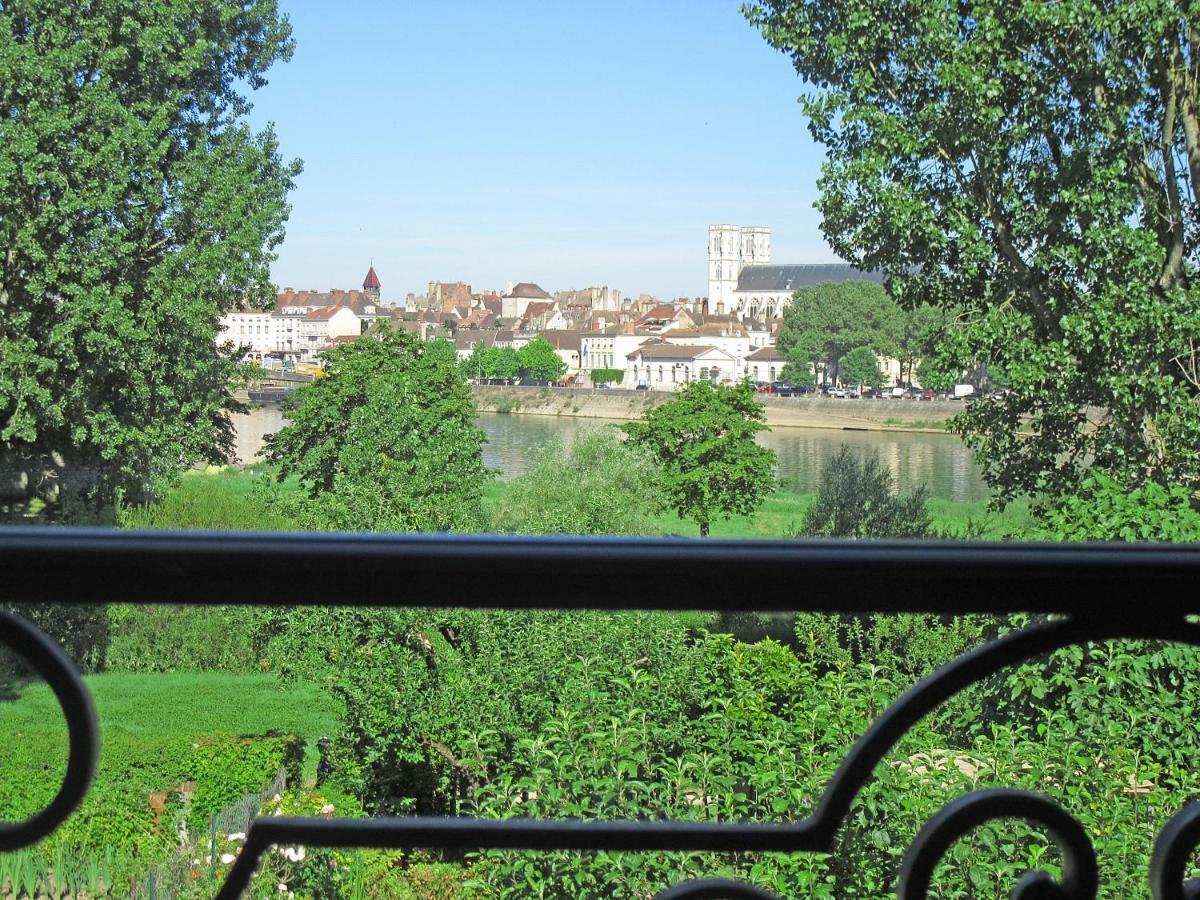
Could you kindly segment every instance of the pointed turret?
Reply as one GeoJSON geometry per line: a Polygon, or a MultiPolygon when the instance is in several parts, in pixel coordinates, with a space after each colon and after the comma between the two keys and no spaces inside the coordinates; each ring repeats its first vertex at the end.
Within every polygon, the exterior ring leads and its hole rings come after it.
{"type": "Polygon", "coordinates": [[[378,302],[380,298],[380,292],[381,284],[372,263],[364,280],[363,285],[364,293],[371,299],[378,302]]]}

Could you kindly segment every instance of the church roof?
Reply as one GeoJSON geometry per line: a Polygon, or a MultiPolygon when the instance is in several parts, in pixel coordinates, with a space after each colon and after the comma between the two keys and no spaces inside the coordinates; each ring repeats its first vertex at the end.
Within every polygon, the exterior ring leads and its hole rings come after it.
{"type": "Polygon", "coordinates": [[[828,282],[839,282],[851,280],[864,280],[882,284],[884,279],[881,272],[865,272],[847,264],[836,263],[831,264],[775,265],[748,265],[743,267],[738,278],[736,291],[790,291],[800,288],[828,282]]]}
{"type": "Polygon", "coordinates": [[[376,290],[380,289],[381,285],[380,281],[372,264],[363,282],[363,288],[376,290]]]}

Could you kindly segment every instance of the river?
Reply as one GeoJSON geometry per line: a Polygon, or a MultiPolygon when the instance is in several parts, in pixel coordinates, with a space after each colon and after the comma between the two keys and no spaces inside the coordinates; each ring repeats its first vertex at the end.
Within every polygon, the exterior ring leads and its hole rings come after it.
{"type": "MultiPolygon", "coordinates": [[[[987,497],[986,485],[968,450],[957,437],[932,433],[833,430],[802,428],[777,428],[760,436],[760,443],[774,450],[779,458],[778,475],[785,489],[808,492],[816,490],[823,464],[845,443],[858,451],[876,451],[893,472],[902,492],[924,483],[932,496],[959,501],[981,500],[987,497]]],[[[584,428],[606,427],[602,421],[581,418],[482,413],[478,423],[489,439],[484,448],[484,464],[499,470],[504,480],[520,474],[528,468],[536,448],[558,438],[568,442],[584,428]]],[[[278,407],[267,406],[236,417],[237,453],[241,462],[251,461],[262,445],[264,435],[278,430],[283,421],[278,407]]]]}

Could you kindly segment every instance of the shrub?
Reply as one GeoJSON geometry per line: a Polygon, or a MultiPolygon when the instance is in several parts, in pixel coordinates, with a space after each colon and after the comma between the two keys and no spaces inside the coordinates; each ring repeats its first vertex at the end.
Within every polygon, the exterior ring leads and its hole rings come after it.
{"type": "Polygon", "coordinates": [[[906,497],[895,492],[894,476],[881,462],[877,453],[871,452],[858,459],[848,445],[843,445],[835,456],[822,469],[817,498],[806,512],[800,534],[810,536],[852,538],[923,537],[930,533],[930,515],[926,505],[926,488],[922,485],[906,497]]]}
{"type": "Polygon", "coordinates": [[[585,429],[568,448],[559,440],[542,448],[530,470],[509,483],[494,513],[494,531],[524,534],[568,533],[573,534],[652,534],[658,531],[654,517],[665,507],[665,497],[657,468],[646,452],[622,441],[612,428],[585,429]]]}

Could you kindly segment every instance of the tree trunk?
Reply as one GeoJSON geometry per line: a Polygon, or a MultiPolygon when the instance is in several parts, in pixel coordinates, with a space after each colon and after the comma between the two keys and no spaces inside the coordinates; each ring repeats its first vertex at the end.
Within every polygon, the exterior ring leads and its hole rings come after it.
{"type": "Polygon", "coordinates": [[[699,523],[700,525],[700,533],[701,537],[709,537],[709,527],[710,523],[707,521],[703,521],[699,523]]]}

